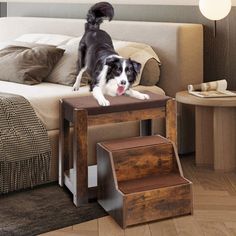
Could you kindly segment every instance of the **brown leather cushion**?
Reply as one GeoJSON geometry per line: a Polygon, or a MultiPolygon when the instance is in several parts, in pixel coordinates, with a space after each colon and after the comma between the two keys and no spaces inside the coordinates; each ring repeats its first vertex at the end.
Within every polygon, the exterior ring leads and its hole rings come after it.
{"type": "Polygon", "coordinates": [[[0,50],[0,80],[31,85],[40,83],[43,79],[49,75],[53,68],[62,56],[63,56],[64,50],[56,47],[55,46],[43,45],[34,45],[30,44],[26,46],[12,45],[0,50]]]}
{"type": "Polygon", "coordinates": [[[72,112],[74,108],[80,108],[85,109],[87,110],[89,115],[105,114],[108,113],[126,111],[138,110],[143,109],[160,107],[165,106],[166,102],[170,97],[153,93],[152,92],[142,91],[144,93],[148,94],[151,98],[147,100],[141,100],[127,96],[118,96],[114,97],[110,96],[105,96],[109,101],[110,102],[110,106],[100,106],[94,97],[90,96],[86,96],[78,98],[69,98],[63,99],[64,105],[68,108],[67,112],[72,112]]]}

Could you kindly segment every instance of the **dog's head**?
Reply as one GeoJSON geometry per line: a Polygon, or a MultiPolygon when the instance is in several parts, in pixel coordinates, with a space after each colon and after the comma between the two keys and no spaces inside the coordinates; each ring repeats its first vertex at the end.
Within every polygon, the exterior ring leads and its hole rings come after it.
{"type": "Polygon", "coordinates": [[[108,66],[107,77],[107,86],[108,94],[113,95],[120,95],[124,94],[127,89],[135,82],[137,76],[140,71],[141,67],[141,64],[135,61],[130,59],[126,59],[119,57],[111,57],[107,59],[105,64],[108,66]]]}

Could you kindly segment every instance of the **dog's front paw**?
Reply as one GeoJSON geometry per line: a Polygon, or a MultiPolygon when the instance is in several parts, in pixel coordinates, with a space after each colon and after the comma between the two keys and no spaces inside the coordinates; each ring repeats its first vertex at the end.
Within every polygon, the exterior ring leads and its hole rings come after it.
{"type": "Polygon", "coordinates": [[[79,89],[79,85],[78,87],[75,83],[72,88],[72,91],[78,91],[79,89]]]}
{"type": "Polygon", "coordinates": [[[139,99],[144,100],[150,99],[150,96],[147,94],[140,93],[139,95],[139,99]]]}
{"type": "Polygon", "coordinates": [[[104,98],[105,99],[99,99],[98,102],[100,106],[109,106],[110,104],[110,102],[104,98]]]}

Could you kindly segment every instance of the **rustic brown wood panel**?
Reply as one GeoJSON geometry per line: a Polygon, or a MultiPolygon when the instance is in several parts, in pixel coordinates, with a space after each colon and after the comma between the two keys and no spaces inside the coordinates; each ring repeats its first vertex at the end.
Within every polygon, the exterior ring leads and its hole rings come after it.
{"type": "Polygon", "coordinates": [[[88,122],[89,126],[101,125],[103,124],[114,123],[118,123],[127,121],[142,120],[150,119],[161,118],[165,117],[165,107],[161,107],[159,108],[143,109],[139,110],[123,112],[118,112],[107,114],[92,115],[88,117],[88,122]]]}
{"type": "MultiPolygon", "coordinates": [[[[98,146],[98,173],[100,193],[98,201],[114,218],[120,226],[124,228],[130,225],[182,215],[192,214],[192,192],[191,183],[182,176],[182,170],[179,168],[172,168],[174,162],[178,161],[178,156],[176,152],[173,152],[173,144],[167,142],[136,148],[132,146],[123,150],[115,150],[109,149],[109,142],[104,142],[107,144],[100,143],[98,146]],[[158,169],[159,160],[167,158],[167,164],[158,169]],[[122,210],[122,214],[116,215],[117,210],[120,214],[122,210]],[[176,160],[171,162],[171,159],[176,160]],[[122,202],[120,197],[122,197],[122,202]]],[[[111,147],[114,147],[114,140],[111,147]]],[[[122,143],[118,139],[118,144],[122,143]]],[[[143,137],[140,140],[147,138],[143,137]]]]}
{"type": "Polygon", "coordinates": [[[154,220],[157,219],[161,219],[171,217],[175,215],[181,215],[190,214],[191,204],[192,204],[191,199],[191,190],[189,184],[185,184],[181,186],[181,185],[163,188],[157,189],[151,191],[143,192],[132,194],[127,195],[125,201],[126,221],[126,225],[131,225],[154,220]]]}
{"type": "Polygon", "coordinates": [[[176,164],[175,162],[173,150],[171,142],[170,144],[165,144],[161,145],[144,147],[128,149],[121,150],[117,152],[113,152],[113,156],[114,166],[116,171],[117,181],[121,181],[140,178],[154,174],[160,174],[167,173],[171,172],[176,164]]]}
{"type": "Polygon", "coordinates": [[[176,107],[176,101],[174,99],[170,99],[167,101],[166,108],[166,138],[170,139],[177,147],[177,124],[176,107]]]}
{"type": "Polygon", "coordinates": [[[183,178],[178,174],[180,173],[171,173],[164,175],[154,174],[150,176],[142,178],[143,179],[135,179],[127,181],[118,182],[119,188],[124,194],[126,194],[138,192],[148,191],[159,188],[168,187],[177,185],[186,184],[189,182],[183,178]]]}
{"type": "Polygon", "coordinates": [[[213,108],[211,107],[204,107],[198,106],[197,105],[195,114],[196,116],[195,120],[197,121],[196,124],[196,164],[199,165],[205,166],[209,166],[213,165],[214,160],[213,159],[214,154],[213,151],[213,142],[214,144],[213,135],[213,128],[214,130],[213,123],[214,123],[213,118],[213,108]]]}
{"type": "Polygon", "coordinates": [[[73,163],[75,173],[79,173],[74,175],[74,180],[72,181],[74,184],[75,192],[73,196],[73,201],[76,206],[83,204],[88,202],[88,174],[87,155],[87,151],[88,147],[87,142],[87,111],[83,109],[82,110],[78,109],[75,109],[73,113],[74,121],[76,121],[74,124],[74,130],[73,145],[74,159],[73,157],[74,165],[73,163]]]}

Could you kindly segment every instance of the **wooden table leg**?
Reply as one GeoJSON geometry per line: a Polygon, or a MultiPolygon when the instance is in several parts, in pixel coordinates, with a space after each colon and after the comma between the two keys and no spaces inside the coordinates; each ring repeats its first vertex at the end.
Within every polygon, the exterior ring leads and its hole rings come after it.
{"type": "Polygon", "coordinates": [[[170,139],[176,146],[177,148],[177,122],[176,107],[176,103],[175,99],[170,99],[167,101],[166,108],[166,138],[170,139]]]}
{"type": "Polygon", "coordinates": [[[214,150],[214,169],[217,170],[226,172],[231,171],[235,171],[236,167],[236,108],[232,107],[214,107],[214,128],[213,126],[214,134],[213,138],[214,146],[213,144],[214,150]]]}
{"type": "Polygon", "coordinates": [[[63,103],[61,100],[60,105],[60,122],[59,144],[59,185],[62,186],[64,185],[64,172],[69,169],[69,128],[69,121],[66,120],[64,114],[63,103]]]}
{"type": "Polygon", "coordinates": [[[227,172],[232,171],[236,169],[236,120],[236,109],[229,107],[212,107],[196,106],[196,165],[201,166],[210,166],[215,170],[227,172]]]}
{"type": "Polygon", "coordinates": [[[214,143],[213,136],[214,123],[213,114],[214,110],[212,107],[196,106],[195,111],[195,136],[196,134],[195,141],[195,150],[196,154],[195,157],[195,161],[197,166],[213,166],[213,158],[214,154],[213,147],[213,141],[214,143]]]}
{"type": "Polygon", "coordinates": [[[74,180],[73,178],[74,192],[73,201],[76,206],[87,203],[88,201],[88,170],[87,155],[88,137],[87,139],[88,122],[87,120],[88,116],[87,111],[83,109],[75,109],[74,112],[73,116],[74,124],[73,147],[74,147],[73,154],[74,180]]]}

